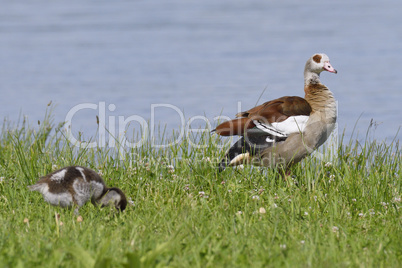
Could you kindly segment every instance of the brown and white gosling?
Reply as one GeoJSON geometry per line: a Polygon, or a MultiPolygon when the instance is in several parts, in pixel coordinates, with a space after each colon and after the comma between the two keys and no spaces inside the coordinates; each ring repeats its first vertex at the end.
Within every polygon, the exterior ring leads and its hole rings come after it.
{"type": "Polygon", "coordinates": [[[89,168],[77,166],[69,166],[55,171],[47,175],[40,178],[37,183],[27,187],[32,191],[39,191],[43,196],[45,201],[55,206],[68,207],[76,206],[75,214],[77,214],[80,207],[90,200],[96,206],[100,204],[101,207],[108,206],[113,206],[119,211],[123,211],[127,205],[127,200],[124,194],[120,189],[115,187],[109,188],[106,186],[101,176],[89,168]]]}

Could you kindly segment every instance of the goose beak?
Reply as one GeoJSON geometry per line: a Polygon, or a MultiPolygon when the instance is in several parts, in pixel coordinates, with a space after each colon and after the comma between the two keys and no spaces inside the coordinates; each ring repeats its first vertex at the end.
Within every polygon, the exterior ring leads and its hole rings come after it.
{"type": "Polygon", "coordinates": [[[329,62],[325,62],[324,65],[323,69],[329,72],[337,74],[337,70],[333,68],[331,64],[329,62]]]}

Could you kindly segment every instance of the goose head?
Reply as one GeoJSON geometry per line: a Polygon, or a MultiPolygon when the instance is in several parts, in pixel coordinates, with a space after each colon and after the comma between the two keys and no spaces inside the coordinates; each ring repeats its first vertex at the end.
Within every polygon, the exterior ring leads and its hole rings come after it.
{"type": "Polygon", "coordinates": [[[329,57],[325,54],[321,53],[316,53],[318,54],[315,54],[307,61],[305,69],[307,71],[313,72],[319,74],[323,71],[327,71],[336,74],[337,72],[330,63],[329,57]]]}

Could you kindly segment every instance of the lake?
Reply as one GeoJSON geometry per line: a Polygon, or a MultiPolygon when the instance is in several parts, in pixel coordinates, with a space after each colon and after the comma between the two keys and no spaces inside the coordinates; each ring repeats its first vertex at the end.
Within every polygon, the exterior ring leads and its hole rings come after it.
{"type": "Polygon", "coordinates": [[[0,116],[15,123],[25,115],[32,124],[43,119],[47,105],[51,100],[54,105],[54,121],[58,123],[70,118],[73,132],[81,131],[86,138],[97,134],[96,115],[110,132],[118,135],[119,131],[139,131],[141,125],[155,126],[166,125],[168,133],[183,126],[196,128],[209,122],[213,128],[219,119],[233,117],[236,113],[277,97],[288,95],[303,96],[303,71],[306,60],[316,52],[324,52],[330,57],[332,65],[338,70],[338,74],[323,73],[320,80],[331,89],[337,99],[339,112],[338,123],[339,135],[344,129],[347,140],[354,130],[363,139],[372,119],[374,124],[371,135],[377,139],[390,141],[394,138],[400,139],[402,135],[398,130],[402,125],[402,1],[299,1],[213,0],[195,1],[168,1],[164,0],[144,1],[46,1],[18,2],[2,0],[0,12],[0,116]]]}

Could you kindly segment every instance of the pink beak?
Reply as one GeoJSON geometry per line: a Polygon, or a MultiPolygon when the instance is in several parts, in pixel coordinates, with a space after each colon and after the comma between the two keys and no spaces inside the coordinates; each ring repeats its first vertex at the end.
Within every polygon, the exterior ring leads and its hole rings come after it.
{"type": "Polygon", "coordinates": [[[337,70],[333,68],[331,64],[329,62],[325,62],[324,65],[323,69],[332,73],[335,73],[336,75],[337,71],[337,70]]]}

